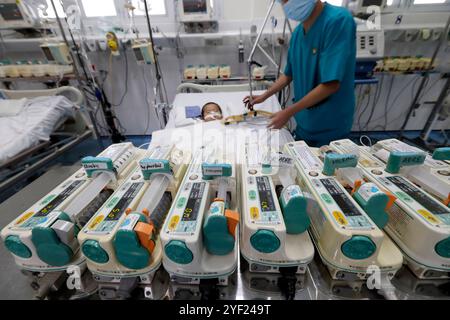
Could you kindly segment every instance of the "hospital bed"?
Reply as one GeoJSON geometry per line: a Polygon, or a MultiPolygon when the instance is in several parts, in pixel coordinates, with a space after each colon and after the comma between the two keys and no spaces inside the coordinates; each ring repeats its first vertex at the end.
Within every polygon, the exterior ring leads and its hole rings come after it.
{"type": "MultiPolygon", "coordinates": [[[[247,111],[244,107],[243,100],[249,93],[249,88],[247,84],[243,85],[217,85],[211,86],[185,83],[179,86],[172,107],[169,111],[169,119],[165,129],[188,126],[199,122],[199,119],[190,118],[186,109],[195,107],[200,110],[207,102],[214,102],[220,105],[222,109],[224,118],[235,115],[241,114],[247,111]]],[[[274,113],[282,109],[275,96],[272,96],[263,103],[255,107],[256,109],[274,113]]],[[[262,94],[265,91],[254,91],[254,95],[262,94]]],[[[270,83],[266,83],[267,87],[270,83]]]]}
{"type": "MultiPolygon", "coordinates": [[[[230,85],[203,85],[187,83],[183,83],[177,89],[177,93],[170,109],[166,110],[168,120],[165,129],[153,132],[152,137],[152,145],[165,142],[171,139],[173,143],[180,143],[174,140],[182,138],[184,144],[188,143],[193,148],[201,144],[204,139],[203,136],[209,136],[208,131],[222,131],[226,128],[227,133],[223,135],[230,135],[232,130],[264,130],[269,122],[268,118],[261,117],[255,118],[249,117],[251,121],[245,121],[236,125],[226,125],[221,121],[204,122],[199,118],[192,118],[188,110],[190,108],[196,108],[198,112],[207,102],[213,102],[220,105],[223,113],[223,119],[233,116],[241,115],[249,112],[244,106],[243,100],[249,93],[249,88],[248,84],[230,85]],[[187,141],[189,135],[191,140],[187,141]]],[[[275,96],[272,96],[263,103],[255,106],[255,110],[262,111],[269,113],[275,113],[281,110],[281,105],[275,96]]],[[[286,143],[294,140],[291,133],[295,130],[296,124],[293,118],[284,129],[280,131],[280,143],[286,143]]],[[[262,94],[264,91],[253,91],[254,95],[262,94]]],[[[264,86],[271,86],[268,81],[264,86]]],[[[233,132],[238,135],[242,133],[233,132]]]]}
{"type": "Polygon", "coordinates": [[[1,101],[4,113],[0,120],[0,194],[12,187],[18,182],[27,178],[57,157],[90,136],[93,132],[89,127],[87,118],[81,109],[84,99],[83,94],[76,88],[67,86],[54,89],[40,90],[0,90],[1,101]],[[17,112],[10,113],[5,109],[18,107],[17,102],[21,103],[17,112]]]}

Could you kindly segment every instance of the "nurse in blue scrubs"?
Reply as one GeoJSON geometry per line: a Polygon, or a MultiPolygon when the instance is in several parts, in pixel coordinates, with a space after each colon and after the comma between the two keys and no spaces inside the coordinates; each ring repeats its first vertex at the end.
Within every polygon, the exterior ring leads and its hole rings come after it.
{"type": "Polygon", "coordinates": [[[297,140],[304,140],[311,146],[321,146],[327,144],[331,141],[347,137],[351,130],[355,107],[354,81],[356,58],[356,25],[351,14],[347,9],[323,3],[319,0],[281,0],[287,18],[301,22],[293,33],[288,54],[287,64],[284,73],[273,86],[260,96],[254,96],[251,102],[248,96],[244,101],[253,105],[261,103],[293,82],[295,96],[293,105],[273,115],[269,128],[280,129],[288,122],[291,117],[295,117],[297,124],[295,135],[297,140]]]}

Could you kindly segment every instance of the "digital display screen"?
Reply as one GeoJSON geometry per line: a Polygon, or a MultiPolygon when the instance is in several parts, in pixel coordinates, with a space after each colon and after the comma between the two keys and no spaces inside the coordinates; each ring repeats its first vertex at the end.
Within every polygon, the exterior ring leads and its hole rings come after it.
{"type": "Polygon", "coordinates": [[[322,184],[330,194],[345,216],[350,217],[361,216],[362,214],[351,201],[347,195],[343,192],[341,188],[339,188],[335,180],[329,179],[320,179],[322,184]]]}
{"type": "Polygon", "coordinates": [[[6,22],[7,21],[19,21],[24,20],[24,19],[20,10],[17,4],[11,3],[12,4],[6,3],[8,4],[0,4],[0,14],[6,22]]]}
{"type": "Polygon", "coordinates": [[[53,61],[55,60],[52,54],[50,49],[47,47],[42,47],[42,50],[45,56],[48,61],[53,61]]]}
{"type": "Polygon", "coordinates": [[[363,0],[362,3],[362,7],[377,6],[381,6],[383,4],[383,0],[363,0]]]}
{"type": "Polygon", "coordinates": [[[207,1],[209,0],[183,0],[183,9],[185,14],[206,14],[207,12],[207,1]]]}
{"type": "Polygon", "coordinates": [[[262,212],[272,212],[276,211],[276,209],[270,184],[269,178],[265,176],[261,177],[256,177],[256,180],[259,197],[260,203],[261,208],[262,212]]]}
{"type": "Polygon", "coordinates": [[[133,183],[129,188],[124,194],[123,196],[110,212],[104,220],[107,221],[114,221],[118,220],[131,202],[136,196],[137,194],[144,184],[145,183],[139,182],[141,183],[133,183]]]}
{"type": "Polygon", "coordinates": [[[34,215],[36,217],[44,217],[51,213],[54,209],[58,206],[66,199],[75,191],[81,186],[84,181],[74,181],[56,197],[51,201],[43,208],[34,215]]]}
{"type": "Polygon", "coordinates": [[[417,188],[409,183],[401,177],[397,176],[394,176],[385,178],[395,185],[413,199],[421,205],[430,212],[435,215],[449,214],[450,210],[442,206],[440,206],[434,201],[428,197],[417,188]]]}
{"type": "Polygon", "coordinates": [[[141,62],[144,61],[144,57],[140,49],[141,48],[135,48],[134,51],[134,53],[136,57],[137,61],[141,62]]]}
{"type": "Polygon", "coordinates": [[[183,213],[182,221],[195,221],[197,218],[200,208],[205,187],[205,183],[194,183],[189,195],[188,199],[187,204],[183,213]]]}

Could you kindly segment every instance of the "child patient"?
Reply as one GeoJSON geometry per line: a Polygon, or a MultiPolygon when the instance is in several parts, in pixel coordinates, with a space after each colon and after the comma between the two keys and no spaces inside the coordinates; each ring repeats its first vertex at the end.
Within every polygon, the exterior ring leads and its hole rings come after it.
{"type": "Polygon", "coordinates": [[[212,102],[208,102],[203,106],[201,114],[201,118],[206,122],[223,119],[222,110],[220,106],[216,103],[212,102]]]}

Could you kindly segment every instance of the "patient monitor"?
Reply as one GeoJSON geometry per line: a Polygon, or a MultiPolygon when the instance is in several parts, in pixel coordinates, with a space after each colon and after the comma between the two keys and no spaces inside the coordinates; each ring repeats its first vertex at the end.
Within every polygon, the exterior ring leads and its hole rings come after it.
{"type": "Polygon", "coordinates": [[[38,20],[29,7],[26,3],[26,1],[20,0],[2,0],[0,3],[0,29],[9,28],[33,28],[39,26],[38,20]]]}
{"type": "Polygon", "coordinates": [[[214,0],[179,0],[178,3],[178,13],[181,21],[184,25],[186,33],[195,33],[218,32],[218,25],[217,21],[214,21],[213,6],[214,0]]]}
{"type": "Polygon", "coordinates": [[[182,22],[186,22],[211,21],[212,19],[212,0],[182,0],[178,1],[180,18],[182,22]]]}

